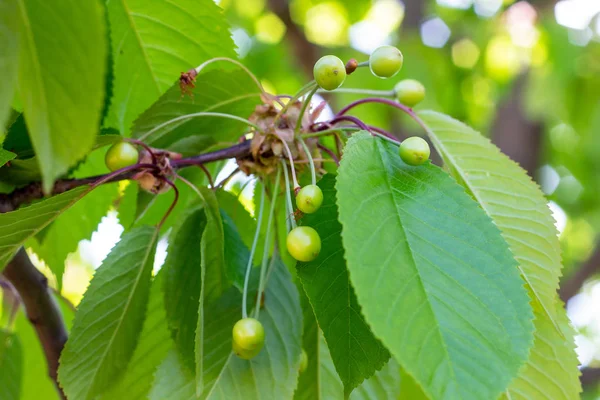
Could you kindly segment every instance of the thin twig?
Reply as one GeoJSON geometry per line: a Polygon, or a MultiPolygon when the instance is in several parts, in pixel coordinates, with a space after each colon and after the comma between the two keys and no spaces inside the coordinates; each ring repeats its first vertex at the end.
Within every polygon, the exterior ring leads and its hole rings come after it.
{"type": "Polygon", "coordinates": [[[340,161],[338,157],[336,156],[332,150],[323,145],[319,143],[318,142],[317,147],[320,149],[326,152],[335,162],[338,167],[340,162],[340,161]]]}

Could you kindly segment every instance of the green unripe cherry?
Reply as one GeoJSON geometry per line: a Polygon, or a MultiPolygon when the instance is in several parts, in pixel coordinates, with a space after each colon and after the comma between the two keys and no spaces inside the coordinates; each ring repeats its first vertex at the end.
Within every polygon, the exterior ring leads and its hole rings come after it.
{"type": "Polygon", "coordinates": [[[425,88],[419,81],[411,79],[407,79],[399,82],[395,85],[394,89],[397,98],[399,102],[409,107],[413,107],[424,99],[426,90],[425,88]]]}
{"type": "Polygon", "coordinates": [[[316,185],[307,185],[302,188],[298,193],[296,197],[296,204],[299,210],[306,214],[310,214],[316,212],[320,207],[323,201],[323,194],[321,189],[316,185]]]}
{"type": "Polygon", "coordinates": [[[308,357],[306,351],[303,349],[302,348],[300,361],[299,368],[299,373],[303,373],[306,369],[308,365],[308,357]]]}
{"type": "Polygon", "coordinates": [[[390,78],[397,74],[403,66],[403,56],[400,50],[393,46],[383,45],[374,50],[369,59],[369,65],[372,73],[376,76],[382,78],[390,78]]]}
{"type": "Polygon", "coordinates": [[[327,55],[320,58],[315,64],[313,69],[314,79],[320,87],[326,90],[334,90],[341,86],[345,80],[346,76],[346,71],[344,63],[338,57],[331,55],[327,55]]]}
{"type": "Polygon", "coordinates": [[[307,226],[301,226],[293,229],[289,232],[286,241],[288,251],[292,257],[299,261],[306,262],[312,261],[318,256],[321,249],[321,240],[316,230],[307,226]]]}
{"type": "Polygon", "coordinates": [[[115,171],[122,168],[136,164],[138,161],[139,155],[137,149],[131,144],[122,140],[110,147],[105,156],[105,163],[108,169],[112,171],[115,171]]]}
{"type": "Polygon", "coordinates": [[[430,148],[428,143],[423,139],[417,136],[413,136],[404,140],[401,144],[399,150],[399,154],[401,158],[405,163],[409,165],[416,166],[420,165],[424,163],[429,159],[430,153],[430,148]]]}
{"type": "Polygon", "coordinates": [[[261,350],[265,342],[265,332],[261,323],[256,318],[243,318],[234,325],[232,333],[233,338],[232,347],[235,354],[244,359],[250,359],[256,356],[261,350]]]}

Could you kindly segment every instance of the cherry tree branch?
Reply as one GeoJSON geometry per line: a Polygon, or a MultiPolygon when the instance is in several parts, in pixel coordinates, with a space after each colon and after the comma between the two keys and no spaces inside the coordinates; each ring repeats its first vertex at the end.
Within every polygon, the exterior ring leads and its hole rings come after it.
{"type": "MultiPolygon", "coordinates": [[[[175,169],[177,169],[189,166],[201,166],[206,163],[233,158],[244,158],[250,154],[250,141],[245,141],[233,146],[212,152],[206,153],[191,157],[178,160],[171,160],[171,166],[175,169]]],[[[23,205],[30,203],[34,200],[43,198],[44,194],[41,182],[34,182],[23,187],[19,188],[8,194],[0,194],[0,213],[13,211],[23,205]]],[[[92,185],[101,180],[107,178],[109,174],[77,179],[65,179],[56,181],[53,189],[51,195],[57,195],[78,187],[92,185]]],[[[148,164],[140,164],[138,168],[124,172],[108,179],[104,183],[108,183],[130,179],[142,170],[148,170],[148,164]]]]}
{"type": "Polygon", "coordinates": [[[577,268],[569,278],[560,285],[559,292],[560,297],[566,304],[570,298],[577,294],[585,282],[594,275],[600,273],[600,243],[598,243],[593,253],[581,266],[577,268]]]}
{"type": "Polygon", "coordinates": [[[12,284],[19,294],[25,308],[27,317],[34,327],[46,357],[49,377],[54,381],[57,391],[62,399],[67,399],[57,381],[57,373],[60,355],[68,336],[61,311],[52,294],[52,290],[48,286],[47,279],[31,262],[25,250],[21,248],[7,265],[3,272],[4,277],[12,284]]]}

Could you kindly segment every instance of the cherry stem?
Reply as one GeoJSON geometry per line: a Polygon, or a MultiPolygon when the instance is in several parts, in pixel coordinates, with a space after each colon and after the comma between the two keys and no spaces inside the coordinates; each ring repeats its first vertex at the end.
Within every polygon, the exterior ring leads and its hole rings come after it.
{"type": "Polygon", "coordinates": [[[243,291],[242,308],[242,318],[248,318],[247,305],[248,287],[251,269],[252,269],[254,254],[255,254],[260,234],[263,218],[263,214],[265,202],[266,192],[264,185],[263,184],[261,195],[261,199],[257,219],[257,225],[248,261],[246,268],[243,291]]]}
{"type": "Polygon", "coordinates": [[[318,142],[317,147],[320,149],[326,152],[335,162],[338,167],[340,162],[339,158],[334,154],[332,150],[323,145],[319,143],[318,142]]]}
{"type": "Polygon", "coordinates": [[[341,115],[336,115],[329,123],[333,125],[343,121],[350,122],[354,123],[357,126],[362,130],[370,131],[369,127],[363,122],[359,119],[355,117],[351,116],[341,115]]]}
{"type": "Polygon", "coordinates": [[[283,145],[286,153],[288,157],[290,164],[291,172],[294,185],[294,188],[299,187],[294,166],[294,162],[291,151],[288,145],[285,141],[277,132],[278,131],[274,131],[274,134],[279,138],[283,145]]]}
{"type": "Polygon", "coordinates": [[[294,131],[295,137],[299,133],[302,123],[302,121],[303,117],[311,102],[312,98],[316,92],[318,88],[318,86],[314,86],[312,89],[308,94],[304,100],[298,117],[294,131]]]}
{"type": "Polygon", "coordinates": [[[277,122],[290,106],[294,103],[303,95],[310,91],[313,87],[317,86],[316,82],[313,80],[301,88],[283,107],[276,116],[273,121],[273,125],[276,126],[277,122]]]}
{"type": "Polygon", "coordinates": [[[316,185],[316,173],[313,158],[309,148],[301,137],[299,137],[299,140],[307,156],[308,161],[309,163],[311,174],[311,181],[312,185],[316,185]]]}
{"type": "Polygon", "coordinates": [[[263,95],[268,96],[269,94],[267,93],[258,79],[247,67],[238,61],[227,57],[217,57],[206,61],[200,65],[195,69],[197,75],[207,66],[212,63],[220,61],[229,62],[239,67],[247,73],[257,86],[260,91],[263,95]]]}
{"type": "Polygon", "coordinates": [[[412,109],[396,101],[382,98],[366,98],[355,101],[349,104],[337,113],[334,118],[336,118],[347,113],[351,109],[359,105],[369,103],[377,103],[389,105],[402,111],[408,115],[416,122],[427,132],[429,132],[429,128],[427,126],[416,114],[412,109]]]}
{"type": "Polygon", "coordinates": [[[135,144],[144,148],[150,154],[152,158],[153,164],[157,164],[157,159],[155,154],[152,148],[143,142],[142,141],[130,138],[126,138],[125,141],[135,144]]]}
{"type": "Polygon", "coordinates": [[[216,117],[230,119],[242,122],[260,132],[262,130],[255,124],[246,119],[233,115],[224,113],[216,112],[204,112],[200,112],[188,114],[173,118],[155,127],[141,136],[138,140],[143,140],[145,139],[155,132],[163,128],[176,122],[182,121],[193,118],[200,117],[216,117]]]}
{"type": "Polygon", "coordinates": [[[159,169],[156,165],[152,164],[140,163],[136,163],[138,164],[131,165],[112,172],[101,177],[92,183],[91,187],[94,188],[104,183],[108,182],[117,177],[130,171],[138,170],[153,169],[159,169]]]}
{"type": "Polygon", "coordinates": [[[225,186],[240,170],[241,169],[237,168],[235,170],[231,172],[228,176],[219,182],[219,183],[215,189],[219,189],[225,186]]]}
{"type": "MultiPolygon", "coordinates": [[[[265,245],[263,251],[263,257],[261,265],[258,291],[254,315],[254,318],[258,319],[260,310],[260,300],[265,287],[265,281],[269,252],[271,245],[271,229],[274,224],[274,218],[273,220],[279,190],[281,173],[281,168],[278,168],[277,174],[275,180],[273,194],[270,207],[265,238],[265,245]]],[[[264,193],[265,197],[266,193],[264,193]]]]}
{"type": "Polygon", "coordinates": [[[173,201],[168,209],[162,218],[157,227],[160,231],[160,229],[177,204],[179,197],[179,191],[176,186],[172,181],[165,177],[160,178],[172,188],[174,193],[174,197],[173,201]]]}
{"type": "Polygon", "coordinates": [[[339,88],[332,91],[318,90],[317,94],[318,93],[331,93],[336,94],[341,93],[363,95],[375,96],[386,97],[395,97],[396,93],[392,90],[387,91],[379,90],[374,90],[354,88],[339,88]]]}
{"type": "MultiPolygon", "coordinates": [[[[287,205],[288,211],[287,218],[289,218],[290,224],[292,228],[296,228],[296,224],[294,216],[289,217],[293,212],[293,205],[291,197],[290,189],[290,185],[288,173],[286,164],[282,159],[281,161],[284,173],[285,187],[287,205]]],[[[288,232],[290,230],[288,225],[288,232]]]]}
{"type": "Polygon", "coordinates": [[[307,138],[320,137],[335,134],[335,133],[340,131],[347,132],[353,132],[361,130],[359,128],[351,127],[337,127],[339,128],[335,128],[327,129],[323,130],[312,133],[303,134],[302,136],[303,138],[307,138]]]}
{"type": "Polygon", "coordinates": [[[215,185],[212,176],[204,164],[199,164],[198,167],[200,167],[203,171],[205,174],[207,178],[211,188],[214,189],[215,187],[215,185]]]}

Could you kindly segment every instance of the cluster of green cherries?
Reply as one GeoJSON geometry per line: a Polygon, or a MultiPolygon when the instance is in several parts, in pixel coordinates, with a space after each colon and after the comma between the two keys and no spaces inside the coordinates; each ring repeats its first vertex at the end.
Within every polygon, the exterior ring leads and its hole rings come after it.
{"type": "MultiPolygon", "coordinates": [[[[314,66],[313,72],[315,80],[321,88],[330,91],[339,88],[344,82],[347,76],[346,67],[340,58],[333,55],[326,55],[318,60],[314,66]]],[[[379,47],[373,51],[369,58],[368,65],[373,75],[385,79],[393,77],[401,70],[404,60],[400,50],[393,46],[385,45],[379,47]]],[[[415,136],[404,140],[399,147],[399,155],[405,163],[414,166],[421,165],[429,159],[430,153],[430,148],[427,142],[419,137],[415,136]]],[[[397,83],[394,88],[395,96],[400,103],[411,108],[421,102],[425,97],[425,88],[419,81],[412,79],[404,79],[397,83]]]]}
{"type": "MultiPolygon", "coordinates": [[[[263,326],[257,319],[248,317],[240,320],[234,325],[232,333],[232,349],[238,357],[248,360],[258,355],[265,345],[265,331],[263,326]]],[[[314,228],[307,226],[297,226],[289,232],[286,239],[286,247],[292,257],[301,262],[310,262],[317,258],[321,250],[321,238],[314,228]]],[[[316,61],[314,68],[314,78],[320,88],[330,91],[339,88],[345,81],[347,74],[346,66],[337,56],[327,55],[316,61]]],[[[381,46],[370,55],[368,66],[374,75],[381,78],[391,78],[399,72],[403,64],[403,54],[394,46],[381,46]]],[[[106,154],[105,162],[110,171],[115,171],[136,164],[139,159],[139,152],[132,143],[124,141],[113,144],[106,154]]],[[[414,166],[421,165],[429,159],[430,151],[428,143],[420,137],[411,137],[400,143],[399,155],[406,164],[414,166]]],[[[413,107],[425,98],[425,89],[420,82],[406,78],[395,85],[394,92],[398,101],[408,107],[413,107]]],[[[321,207],[323,200],[323,191],[313,183],[300,188],[296,196],[296,205],[299,211],[306,214],[313,214],[321,207]]],[[[299,369],[301,373],[306,369],[308,362],[307,353],[302,349],[299,369]]],[[[367,66],[366,62],[356,66],[367,66]]]]}

